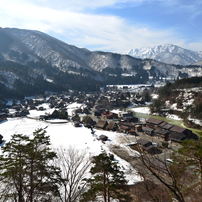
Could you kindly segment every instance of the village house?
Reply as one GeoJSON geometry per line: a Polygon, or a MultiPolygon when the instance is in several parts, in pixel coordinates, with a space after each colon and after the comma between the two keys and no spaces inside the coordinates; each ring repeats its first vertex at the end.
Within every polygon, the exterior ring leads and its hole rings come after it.
{"type": "Polygon", "coordinates": [[[186,139],[193,139],[197,140],[198,138],[198,136],[193,133],[192,132],[191,130],[170,124],[167,123],[161,120],[151,118],[146,121],[146,126],[148,127],[143,127],[143,130],[146,134],[151,135],[155,135],[161,137],[166,141],[170,140],[178,143],[186,139]]]}
{"type": "Polygon", "coordinates": [[[198,136],[192,133],[192,131],[188,129],[177,126],[174,126],[169,129],[170,133],[169,135],[170,139],[171,140],[177,142],[179,142],[185,139],[193,139],[198,140],[198,136]]]}
{"type": "Polygon", "coordinates": [[[162,153],[162,151],[155,146],[154,146],[152,142],[145,139],[138,139],[137,141],[137,145],[139,148],[140,149],[148,153],[153,154],[162,153]]]}
{"type": "Polygon", "coordinates": [[[160,124],[160,127],[164,130],[165,130],[169,131],[174,125],[166,123],[166,124],[162,126],[160,124]]]}
{"type": "Polygon", "coordinates": [[[129,127],[131,129],[135,129],[136,124],[132,122],[120,122],[120,125],[123,125],[129,127]]]}
{"type": "Polygon", "coordinates": [[[156,119],[152,118],[151,118],[147,120],[146,121],[146,126],[151,128],[155,129],[161,126],[159,125],[164,121],[156,119]]]}
{"type": "Polygon", "coordinates": [[[137,145],[139,148],[141,150],[151,154],[155,154],[157,149],[153,146],[152,142],[145,139],[138,139],[137,141],[137,145]]]}
{"type": "Polygon", "coordinates": [[[120,132],[129,133],[130,130],[134,130],[135,124],[136,123],[126,122],[119,122],[119,130],[120,132]]]}
{"type": "Polygon", "coordinates": [[[131,129],[127,132],[131,135],[133,135],[137,136],[137,133],[135,129],[131,129]]]}
{"type": "Polygon", "coordinates": [[[96,123],[95,128],[101,129],[105,130],[108,124],[108,122],[104,120],[98,120],[97,125],[96,123]]]}
{"type": "Polygon", "coordinates": [[[154,134],[154,129],[149,127],[142,127],[143,132],[148,135],[153,136],[154,134]]]}
{"type": "Polygon", "coordinates": [[[101,114],[102,117],[106,119],[117,119],[118,117],[118,115],[112,112],[107,111],[103,111],[101,114]]]}
{"type": "Polygon", "coordinates": [[[119,125],[119,130],[118,128],[119,131],[124,133],[128,133],[130,129],[130,127],[122,125],[119,125]]]}
{"type": "Polygon", "coordinates": [[[163,127],[165,125],[169,123],[163,121],[160,125],[159,123],[159,127],[163,127]]]}
{"type": "Polygon", "coordinates": [[[155,129],[154,132],[155,136],[161,137],[162,138],[166,141],[170,140],[169,139],[169,131],[164,130],[160,129],[155,129]]]}
{"type": "Polygon", "coordinates": [[[113,122],[109,122],[108,126],[107,124],[106,130],[112,131],[116,131],[118,128],[118,127],[117,123],[113,122]]]}

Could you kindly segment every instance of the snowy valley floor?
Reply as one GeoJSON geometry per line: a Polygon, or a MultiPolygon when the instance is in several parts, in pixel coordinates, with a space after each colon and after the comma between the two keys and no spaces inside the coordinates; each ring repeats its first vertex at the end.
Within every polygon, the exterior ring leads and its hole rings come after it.
{"type": "MultiPolygon", "coordinates": [[[[62,123],[56,123],[58,122],[50,123],[46,122],[28,118],[12,118],[0,124],[0,132],[3,136],[5,143],[8,142],[13,134],[22,134],[32,136],[32,133],[37,129],[41,128],[45,130],[50,137],[51,142],[53,148],[66,147],[72,146],[79,149],[88,149],[89,155],[93,156],[99,154],[102,149],[110,153],[109,148],[115,145],[120,145],[120,137],[126,135],[121,133],[104,131],[100,130],[93,130],[96,132],[92,136],[91,130],[82,126],[83,127],[74,127],[72,122],[62,123]],[[97,139],[100,135],[104,135],[108,136],[109,140],[104,144],[97,139]]],[[[141,177],[137,175],[136,171],[132,167],[129,163],[115,155],[115,160],[119,163],[122,170],[124,171],[129,184],[132,184],[138,181],[141,181],[141,177]]]]}

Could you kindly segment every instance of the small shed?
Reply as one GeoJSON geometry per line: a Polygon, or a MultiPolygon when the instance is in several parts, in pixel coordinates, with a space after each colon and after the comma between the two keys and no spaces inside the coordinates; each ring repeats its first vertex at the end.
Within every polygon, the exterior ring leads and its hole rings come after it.
{"type": "Polygon", "coordinates": [[[75,128],[76,127],[80,127],[81,126],[80,122],[76,121],[74,123],[75,128]]]}
{"type": "Polygon", "coordinates": [[[145,139],[138,139],[137,142],[138,145],[141,145],[145,147],[148,147],[152,145],[152,142],[145,139]]]}
{"type": "Polygon", "coordinates": [[[99,138],[99,140],[103,141],[107,141],[108,139],[108,137],[104,135],[100,135],[99,138]]]}
{"type": "Polygon", "coordinates": [[[142,132],[142,126],[140,125],[135,125],[135,131],[138,132],[142,132]]]}

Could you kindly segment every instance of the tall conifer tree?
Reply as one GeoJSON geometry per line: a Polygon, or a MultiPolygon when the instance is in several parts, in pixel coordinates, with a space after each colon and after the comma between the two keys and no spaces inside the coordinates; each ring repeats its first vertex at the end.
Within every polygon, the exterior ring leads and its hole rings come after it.
{"type": "Polygon", "coordinates": [[[107,153],[103,151],[102,153],[97,156],[94,157],[92,163],[94,164],[90,171],[92,177],[88,179],[87,180],[89,187],[88,191],[86,191],[83,195],[82,201],[98,201],[102,199],[105,202],[109,202],[114,200],[112,199],[118,199],[119,202],[130,202],[131,200],[130,196],[129,195],[126,191],[126,184],[127,182],[124,176],[124,175],[123,171],[121,171],[119,166],[118,166],[117,162],[114,161],[114,155],[110,154],[107,154],[107,153]]]}
{"type": "Polygon", "coordinates": [[[58,189],[57,185],[60,172],[58,168],[52,165],[51,162],[56,156],[55,152],[51,151],[50,144],[50,140],[49,136],[46,136],[46,132],[41,129],[37,129],[33,134],[33,138],[19,134],[14,134],[11,139],[2,149],[3,153],[0,157],[0,176],[4,185],[4,191],[1,191],[1,196],[0,200],[6,200],[10,199],[17,202],[23,202],[27,201],[31,202],[36,201],[49,201],[57,195],[57,191],[58,189]]]}

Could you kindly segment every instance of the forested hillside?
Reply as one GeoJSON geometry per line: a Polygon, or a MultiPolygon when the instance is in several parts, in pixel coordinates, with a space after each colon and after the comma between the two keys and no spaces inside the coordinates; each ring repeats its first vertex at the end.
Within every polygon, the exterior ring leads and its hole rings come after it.
{"type": "Polygon", "coordinates": [[[195,119],[202,119],[202,77],[194,77],[190,78],[187,78],[179,80],[174,83],[169,83],[159,90],[159,97],[158,99],[154,101],[153,105],[151,107],[152,112],[157,112],[163,115],[167,113],[175,114],[179,116],[184,119],[188,126],[191,126],[191,122],[189,122],[195,119]]]}

